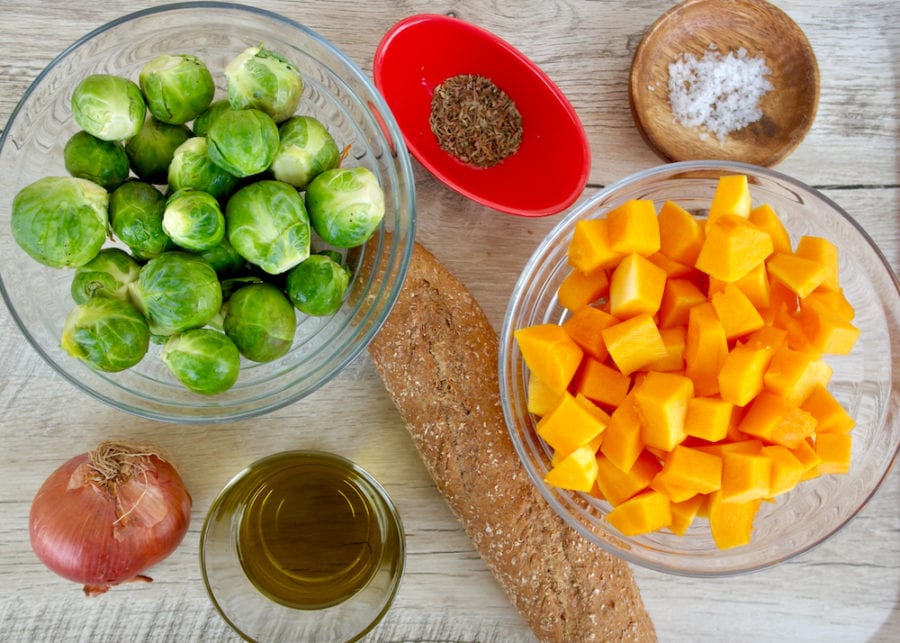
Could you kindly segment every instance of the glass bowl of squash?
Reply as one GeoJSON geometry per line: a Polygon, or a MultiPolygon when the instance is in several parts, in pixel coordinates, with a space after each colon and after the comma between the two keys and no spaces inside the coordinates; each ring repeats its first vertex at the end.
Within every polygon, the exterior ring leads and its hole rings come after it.
{"type": "Polygon", "coordinates": [[[819,191],[774,170],[730,161],[687,161],[648,169],[608,186],[572,209],[536,248],[514,287],[501,330],[500,395],[511,438],[532,482],[564,521],[592,542],[633,563],[661,571],[692,576],[721,576],[767,568],[806,552],[838,531],[865,506],[892,469],[900,448],[900,399],[895,372],[900,345],[900,281],[876,244],[850,214],[819,191]]]}

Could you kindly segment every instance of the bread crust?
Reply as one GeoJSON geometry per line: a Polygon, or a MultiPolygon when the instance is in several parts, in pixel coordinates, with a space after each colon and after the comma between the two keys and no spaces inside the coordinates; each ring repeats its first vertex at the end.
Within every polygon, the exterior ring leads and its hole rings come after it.
{"type": "Polygon", "coordinates": [[[589,542],[559,518],[530,481],[507,432],[499,396],[497,335],[471,293],[424,247],[417,243],[405,283],[388,319],[367,348],[376,369],[398,409],[418,451],[436,485],[494,576],[539,640],[558,642],[605,641],[654,641],[657,637],[628,564],[589,542]]]}

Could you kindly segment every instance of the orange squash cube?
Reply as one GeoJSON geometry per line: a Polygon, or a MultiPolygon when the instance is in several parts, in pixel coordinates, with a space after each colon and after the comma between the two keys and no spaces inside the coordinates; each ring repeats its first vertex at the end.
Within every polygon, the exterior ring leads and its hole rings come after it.
{"type": "Polygon", "coordinates": [[[727,501],[723,500],[723,492],[720,490],[711,494],[708,503],[708,517],[712,536],[718,548],[727,549],[748,544],[751,539],[753,524],[761,503],[760,499],[745,502],[727,501]]]}
{"type": "Polygon", "coordinates": [[[589,274],[599,269],[611,267],[618,263],[623,254],[613,250],[610,246],[608,232],[608,222],[606,218],[579,220],[574,227],[573,234],[567,249],[567,258],[570,265],[584,273],[589,274]]]}
{"type": "Polygon", "coordinates": [[[584,492],[589,492],[594,486],[597,475],[597,464],[594,452],[588,447],[582,447],[573,451],[547,472],[543,480],[548,484],[560,488],[584,492]]]}
{"type": "Polygon", "coordinates": [[[684,371],[684,351],[686,335],[686,328],[683,326],[675,326],[673,327],[660,329],[660,334],[667,351],[666,356],[648,364],[645,369],[664,372],[684,371]]]}
{"type": "Polygon", "coordinates": [[[829,270],[827,266],[819,262],[802,257],[794,253],[774,253],[768,260],[766,264],[767,270],[771,278],[777,280],[802,299],[822,284],[829,274],[829,270]]]}
{"type": "Polygon", "coordinates": [[[530,374],[527,385],[526,394],[526,400],[528,412],[540,417],[549,413],[559,403],[562,392],[552,388],[547,385],[534,374],[530,374]]]}
{"type": "Polygon", "coordinates": [[[646,313],[635,316],[603,329],[601,333],[611,359],[623,374],[628,375],[652,362],[665,357],[668,352],[653,317],[646,313]]]}
{"type": "Polygon", "coordinates": [[[738,345],[728,353],[718,374],[719,394],[722,399],[738,406],[745,406],[764,389],[764,375],[771,359],[773,351],[766,348],[755,348],[744,345],[738,345]]]}
{"type": "Polygon", "coordinates": [[[744,292],[734,284],[728,283],[721,291],[712,295],[710,300],[725,331],[726,337],[729,341],[753,332],[764,326],[764,321],[754,305],[744,292]]]}
{"type": "Polygon", "coordinates": [[[851,322],[855,316],[855,310],[846,298],[842,289],[830,291],[817,289],[811,293],[803,300],[807,306],[811,305],[820,306],[831,311],[847,322],[851,322]]]}
{"type": "Polygon", "coordinates": [[[669,529],[675,534],[680,536],[685,534],[695,519],[699,515],[706,501],[706,495],[698,494],[682,502],[671,502],[670,508],[672,519],[669,529]]]}
{"type": "Polygon", "coordinates": [[[825,386],[817,384],[799,407],[810,414],[816,419],[816,433],[849,433],[855,425],[855,420],[841,405],[828,390],[825,386]]]}
{"type": "Polygon", "coordinates": [[[722,463],[721,501],[740,503],[767,497],[770,493],[772,463],[770,458],[763,454],[749,454],[732,452],[723,454],[722,463]]]}
{"type": "Polygon", "coordinates": [[[743,439],[734,441],[722,441],[712,444],[694,447],[696,449],[722,457],[728,453],[732,453],[756,455],[760,454],[764,444],[759,439],[743,439]]]}
{"type": "Polygon", "coordinates": [[[818,475],[818,466],[821,461],[821,457],[817,453],[811,439],[801,441],[795,448],[789,450],[801,464],[804,471],[803,478],[804,480],[818,475]]]}
{"type": "Polygon", "coordinates": [[[726,438],[734,410],[733,404],[718,397],[695,397],[688,401],[685,422],[685,434],[711,442],[716,442],[726,438]]]}
{"type": "Polygon", "coordinates": [[[752,209],[748,219],[760,229],[766,231],[770,236],[773,243],[773,250],[776,252],[784,252],[788,253],[792,251],[792,243],[789,235],[780,218],[770,204],[762,204],[752,209]]]}
{"type": "Polygon", "coordinates": [[[625,536],[631,536],[648,533],[667,527],[671,524],[672,518],[669,499],[662,493],[652,490],[648,490],[616,506],[606,517],[607,521],[625,536]]]}
{"type": "Polygon", "coordinates": [[[770,235],[752,224],[749,220],[739,216],[724,214],[712,221],[708,221],[705,228],[705,238],[695,265],[698,269],[712,277],[727,282],[734,282],[745,276],[772,254],[773,247],[770,235]]]}
{"type": "Polygon", "coordinates": [[[860,332],[858,328],[823,304],[807,300],[801,300],[800,310],[797,316],[802,331],[813,350],[821,354],[842,355],[849,354],[859,338],[860,332]]]}
{"type": "Polygon", "coordinates": [[[782,345],[774,353],[764,376],[764,389],[782,398],[789,404],[798,405],[805,400],[815,387],[819,385],[827,385],[832,375],[833,369],[828,363],[818,359],[806,352],[795,350],[788,345],[782,345]]]}
{"type": "Polygon", "coordinates": [[[768,443],[781,444],[792,449],[797,447],[801,442],[815,433],[816,420],[813,416],[776,395],[763,391],[748,405],[747,411],[737,427],[742,433],[759,438],[768,443]]]}
{"type": "Polygon", "coordinates": [[[580,399],[565,391],[556,406],[538,421],[536,428],[538,435],[555,450],[565,453],[569,453],[587,444],[605,429],[608,421],[608,416],[587,399],[580,399]]]}
{"type": "Polygon", "coordinates": [[[768,497],[772,498],[792,490],[801,480],[806,470],[803,463],[788,449],[781,445],[767,445],[762,448],[761,453],[770,459],[771,465],[770,489],[768,497]]]}
{"type": "Polygon", "coordinates": [[[724,290],[726,285],[731,284],[738,288],[758,311],[768,309],[771,304],[771,284],[765,263],[760,263],[744,276],[733,282],[726,282],[710,277],[709,282],[708,295],[711,299],[715,294],[724,290]]]}
{"type": "Polygon", "coordinates": [[[821,282],[820,287],[829,291],[836,291],[840,289],[839,278],[839,252],[837,246],[827,239],[820,237],[804,235],[800,238],[794,253],[799,257],[811,260],[826,266],[827,272],[825,279],[821,282]]]}
{"type": "Polygon", "coordinates": [[[610,420],[604,433],[604,438],[600,446],[600,451],[611,463],[624,472],[629,472],[643,450],[644,446],[641,440],[641,419],[632,395],[630,393],[621,404],[611,413],[610,420]]]}
{"type": "Polygon", "coordinates": [[[549,323],[521,328],[515,331],[514,336],[526,364],[533,374],[537,375],[547,386],[559,391],[566,389],[581,363],[583,351],[561,326],[549,323]]]}
{"type": "Polygon", "coordinates": [[[719,394],[718,374],[728,354],[728,344],[725,331],[710,302],[693,306],[689,313],[684,355],[685,363],[685,374],[693,380],[696,395],[707,396],[719,394]]]}
{"type": "Polygon", "coordinates": [[[618,370],[586,355],[579,370],[573,378],[572,390],[601,405],[615,408],[622,403],[631,385],[631,379],[618,370]]]}
{"type": "Polygon", "coordinates": [[[598,471],[596,485],[598,493],[615,507],[648,488],[651,481],[661,469],[661,465],[656,457],[644,450],[627,472],[620,469],[610,461],[602,454],[597,456],[598,471]]]}
{"type": "Polygon", "coordinates": [[[665,285],[658,312],[659,327],[662,329],[677,326],[683,326],[687,324],[690,310],[695,306],[707,301],[707,298],[694,282],[688,279],[669,279],[665,285]]]}
{"type": "Polygon", "coordinates": [[[820,474],[844,474],[849,472],[851,462],[852,438],[851,434],[829,433],[818,433],[815,438],[815,453],[821,458],[816,470],[820,474]]]}
{"type": "Polygon", "coordinates": [[[566,332],[585,353],[600,361],[605,361],[608,356],[608,352],[602,336],[602,330],[620,321],[604,310],[590,306],[584,306],[574,311],[572,315],[563,322],[562,327],[566,332]]]}
{"type": "Polygon", "coordinates": [[[673,448],[664,461],[662,470],[658,473],[655,479],[660,479],[667,483],[692,490],[694,493],[707,494],[719,489],[722,484],[723,460],[719,456],[681,445],[677,445],[673,448]]]}
{"type": "Polygon", "coordinates": [[[609,291],[609,278],[606,269],[599,269],[590,273],[585,273],[574,268],[561,283],[557,293],[559,304],[570,311],[575,311],[590,304],[607,295],[609,291]]]}
{"type": "Polygon", "coordinates": [[[610,246],[614,251],[625,255],[634,253],[647,257],[659,251],[660,247],[660,233],[654,202],[646,199],[631,199],[607,213],[608,227],[608,237],[610,246]]]}
{"type": "Polygon", "coordinates": [[[720,177],[709,209],[708,220],[713,221],[723,215],[730,215],[745,218],[749,217],[752,207],[751,197],[749,191],[748,179],[746,175],[728,175],[720,177]]]}
{"type": "Polygon", "coordinates": [[[640,314],[655,314],[659,309],[667,279],[666,273],[647,259],[635,252],[624,257],[612,272],[609,285],[609,305],[611,314],[621,319],[625,319],[640,314]]]}
{"type": "Polygon", "coordinates": [[[634,389],[634,398],[642,418],[642,441],[647,446],[670,451],[686,437],[684,425],[688,402],[694,396],[694,386],[691,379],[680,374],[655,372],[650,371],[634,389]]]}
{"type": "Polygon", "coordinates": [[[672,503],[683,502],[698,495],[698,492],[694,489],[670,482],[665,478],[661,478],[658,473],[651,482],[649,488],[665,495],[672,503]]]}
{"type": "Polygon", "coordinates": [[[660,232],[660,252],[674,262],[685,265],[693,266],[699,254],[704,238],[704,223],[673,201],[666,201],[661,208],[658,215],[658,224],[660,232]]]}

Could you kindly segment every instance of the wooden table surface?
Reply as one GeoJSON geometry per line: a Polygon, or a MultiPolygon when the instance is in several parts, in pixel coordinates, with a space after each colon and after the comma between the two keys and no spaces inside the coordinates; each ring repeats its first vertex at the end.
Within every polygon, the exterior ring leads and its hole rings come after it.
{"type": "MultiPolygon", "coordinates": [[[[343,374],[308,398],[261,418],[224,425],[180,426],[135,419],[85,396],[52,371],[26,342],[5,307],[0,309],[0,638],[5,641],[179,641],[236,639],[206,597],[199,568],[198,543],[202,519],[215,493],[244,465],[266,454],[296,447],[334,450],[356,460],[382,481],[402,512],[408,539],[407,567],[395,605],[368,641],[529,641],[529,634],[433,486],[367,356],[362,354],[343,374]],[[156,582],[117,587],[101,598],[85,599],[78,586],[52,575],[32,554],[26,523],[31,499],[43,479],[64,460],[111,436],[153,442],[175,454],[194,499],[191,528],[181,547],[151,572],[156,582]]],[[[727,579],[695,580],[635,569],[643,596],[662,641],[900,641],[900,471],[897,467],[865,510],[827,543],[775,569],[727,579]]],[[[421,12],[448,13],[483,26],[511,42],[543,68],[574,104],[590,138],[593,166],[585,196],[619,178],[659,163],[635,131],[628,107],[627,82],[630,60],[646,28],[674,2],[670,0],[400,1],[379,0],[269,1],[253,3],[305,23],[341,48],[370,75],[375,47],[386,30],[402,17],[421,12]]],[[[877,241],[895,270],[900,266],[900,154],[897,105],[900,100],[900,4],[894,0],[782,0],[777,2],[804,30],[818,55],[822,99],[809,137],[777,168],[818,188],[853,214],[877,241]]],[[[452,193],[417,164],[418,238],[467,284],[498,329],[514,282],[526,258],[559,217],[528,221],[490,211],[452,193]]],[[[120,15],[158,2],[114,0],[97,2],[3,0],[0,28],[0,125],[5,123],[22,93],[51,59],[81,35],[120,15]]]]}

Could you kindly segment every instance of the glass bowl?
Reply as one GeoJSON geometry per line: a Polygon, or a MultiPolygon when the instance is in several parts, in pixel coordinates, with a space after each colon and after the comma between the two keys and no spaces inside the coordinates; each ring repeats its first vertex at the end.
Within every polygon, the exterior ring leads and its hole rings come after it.
{"type": "Polygon", "coordinates": [[[504,413],[513,442],[532,482],[566,523],[594,543],[631,562],[660,571],[693,576],[718,576],[766,568],[805,552],[834,534],[863,508],[890,471],[900,448],[900,399],[895,372],[900,355],[900,282],[874,242],[849,214],[816,190],[776,171],[740,163],[716,161],[689,161],[665,165],[632,175],[595,194],[566,215],[533,252],[513,290],[501,329],[500,390],[504,413]],[[630,199],[652,199],[659,208],[665,200],[672,200],[697,215],[704,217],[720,175],[747,174],[754,205],[769,202],[782,219],[795,243],[800,235],[824,236],[838,245],[843,291],[857,312],[854,322],[862,332],[850,355],[827,358],[834,370],[829,389],[855,419],[851,469],[847,475],[825,475],[802,483],[773,503],[764,502],[756,518],[750,544],[720,551],[713,542],[707,521],[698,519],[682,537],[665,530],[638,536],[624,537],[605,520],[611,505],[587,494],[562,490],[543,483],[550,466],[551,451],[535,433],[535,420],[526,407],[528,373],[513,335],[515,329],[539,323],[562,323],[568,314],[557,302],[557,289],[569,270],[566,249],[578,220],[602,217],[606,212],[630,199]]]}
{"type": "Polygon", "coordinates": [[[352,60],[309,28],[271,12],[236,4],[195,2],[163,6],[126,15],[87,34],[56,57],[29,87],[13,112],[0,139],[0,291],[16,323],[32,346],[59,374],[85,392],[123,411],[157,420],[197,423],[231,420],[265,413],[302,398],[327,382],[361,352],[386,318],[403,282],[414,243],[415,199],[411,162],[396,122],[376,88],[352,60]],[[343,166],[368,166],[377,176],[385,193],[386,213],[382,227],[349,261],[354,272],[345,303],[334,317],[316,318],[299,314],[295,342],[289,353],[272,363],[243,362],[237,384],[225,393],[209,397],[188,392],[158,359],[159,346],[151,344],[150,352],[135,368],[112,374],[93,370],[58,347],[64,319],[72,303],[69,293],[72,271],[51,269],[32,260],[19,248],[9,232],[12,198],[24,186],[46,175],[66,176],[62,150],[68,138],[78,130],[68,104],[75,85],[90,73],[110,73],[136,79],[141,66],[159,53],[195,53],[207,64],[217,84],[216,98],[224,97],[224,66],[243,49],[262,43],[290,59],[302,71],[304,86],[299,112],[315,116],[329,128],[341,148],[350,147],[343,166]]]}
{"type": "Polygon", "coordinates": [[[356,641],[380,623],[396,596],[405,566],[405,537],[400,517],[388,493],[367,471],[339,454],[317,451],[289,451],[266,456],[240,471],[222,490],[211,504],[201,532],[200,547],[201,568],[208,595],[224,619],[245,639],[257,641],[356,641]]]}

